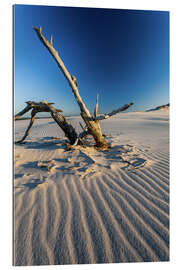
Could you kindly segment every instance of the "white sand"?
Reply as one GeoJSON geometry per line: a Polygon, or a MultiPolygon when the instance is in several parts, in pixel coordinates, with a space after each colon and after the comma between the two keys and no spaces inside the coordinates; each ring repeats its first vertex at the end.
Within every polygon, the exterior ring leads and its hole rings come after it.
{"type": "MultiPolygon", "coordinates": [[[[44,119],[36,120],[31,132],[24,145],[15,145],[14,195],[14,265],[35,265],[93,263],[157,261],[169,261],[169,110],[160,110],[149,112],[122,113],[107,120],[101,121],[102,130],[107,136],[106,140],[112,144],[112,149],[108,151],[96,151],[90,147],[86,150],[82,148],[67,152],[64,145],[65,138],[63,133],[54,121],[50,119],[44,119]],[[50,161],[49,168],[41,166],[50,161]]],[[[15,121],[15,140],[19,139],[23,136],[29,120],[15,121]]],[[[72,124],[80,131],[79,121],[81,117],[71,117],[72,124]]],[[[88,138],[89,143],[92,144],[92,139],[88,138]]]]}

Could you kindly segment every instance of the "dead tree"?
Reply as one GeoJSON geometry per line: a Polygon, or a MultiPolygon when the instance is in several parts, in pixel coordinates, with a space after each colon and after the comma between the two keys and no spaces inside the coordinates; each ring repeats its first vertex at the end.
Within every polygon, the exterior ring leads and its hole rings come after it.
{"type": "Polygon", "coordinates": [[[85,129],[82,134],[79,135],[79,139],[80,138],[88,134],[92,135],[95,141],[96,145],[96,147],[102,149],[106,149],[108,148],[108,144],[105,140],[100,127],[99,121],[105,119],[106,119],[119,112],[124,111],[130,107],[133,103],[130,103],[118,109],[111,112],[112,113],[102,115],[98,115],[98,97],[97,99],[96,106],[94,112],[94,116],[92,116],[87,108],[80,95],[79,92],[77,85],[77,81],[75,76],[70,74],[68,70],[66,68],[57,51],[54,49],[53,44],[53,39],[51,35],[50,42],[46,39],[42,33],[42,28],[33,27],[33,28],[36,32],[38,37],[43,44],[48,50],[52,56],[55,60],[59,68],[60,68],[72,89],[72,92],[79,106],[81,113],[81,117],[82,117],[84,121],[86,126],[85,129]]]}
{"type": "Polygon", "coordinates": [[[22,139],[16,142],[18,143],[22,143],[28,135],[33,124],[35,119],[35,115],[40,112],[48,112],[50,113],[52,117],[64,132],[66,137],[69,139],[70,144],[74,145],[75,144],[78,142],[78,136],[75,130],[68,120],[62,115],[59,113],[63,111],[55,108],[51,105],[55,103],[48,103],[45,101],[44,101],[37,103],[33,101],[29,101],[28,100],[27,105],[22,111],[15,115],[14,120],[16,120],[18,119],[27,112],[31,110],[31,119],[28,127],[22,139]]]}

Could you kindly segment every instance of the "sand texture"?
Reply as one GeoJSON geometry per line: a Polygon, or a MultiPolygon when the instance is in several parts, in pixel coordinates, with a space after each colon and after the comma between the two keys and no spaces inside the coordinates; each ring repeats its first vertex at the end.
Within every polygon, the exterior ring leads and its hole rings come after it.
{"type": "MultiPolygon", "coordinates": [[[[169,261],[169,110],[159,110],[150,112],[132,112],[119,114],[101,122],[102,132],[107,135],[106,139],[112,148],[108,151],[98,151],[91,147],[93,141],[91,137],[87,138],[89,145],[86,149],[82,147],[77,147],[73,150],[67,151],[65,145],[66,138],[53,119],[37,119],[25,143],[20,145],[14,143],[14,264],[18,266],[33,265],[68,264],[110,263],[133,262],[162,261],[169,261]]],[[[15,121],[14,137],[16,141],[22,137],[29,120],[15,121]]],[[[77,130],[81,131],[79,123],[81,117],[70,117],[72,124],[77,130]]]]}

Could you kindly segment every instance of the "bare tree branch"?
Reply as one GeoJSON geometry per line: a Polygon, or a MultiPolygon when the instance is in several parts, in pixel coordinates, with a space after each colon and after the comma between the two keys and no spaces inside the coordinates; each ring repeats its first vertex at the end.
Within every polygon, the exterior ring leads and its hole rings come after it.
{"type": "Polygon", "coordinates": [[[46,105],[51,113],[51,115],[56,122],[61,128],[64,132],[66,137],[70,140],[71,144],[74,144],[78,137],[78,136],[75,130],[71,124],[69,120],[66,119],[63,115],[59,114],[55,108],[51,105],[46,102],[47,101],[42,101],[42,103],[46,105]]]}
{"type": "Polygon", "coordinates": [[[122,107],[118,108],[120,109],[114,110],[108,114],[106,114],[100,115],[94,118],[94,121],[107,119],[114,115],[118,113],[126,110],[135,103],[130,102],[132,103],[126,104],[122,107]]]}
{"type": "Polygon", "coordinates": [[[81,126],[82,130],[86,130],[85,129],[80,121],[79,124],[81,126]]]}
{"type": "Polygon", "coordinates": [[[37,27],[33,27],[33,28],[36,32],[40,40],[48,50],[55,60],[57,64],[61,70],[68,81],[72,89],[74,95],[76,99],[81,111],[87,115],[89,117],[91,117],[91,115],[89,111],[86,107],[86,106],[82,100],[81,95],[80,97],[79,92],[76,84],[77,84],[75,80],[74,81],[74,76],[73,79],[70,73],[69,73],[60,57],[59,57],[58,53],[54,48],[50,42],[44,37],[42,33],[37,27]]]}
{"type": "Polygon", "coordinates": [[[51,113],[51,115],[56,122],[61,128],[64,131],[65,135],[69,140],[71,144],[75,144],[78,139],[78,136],[75,130],[67,119],[62,115],[58,112],[62,112],[62,110],[54,108],[51,104],[55,104],[53,103],[49,103],[45,101],[39,102],[39,103],[32,101],[27,101],[29,102],[25,102],[28,104],[26,108],[18,114],[16,116],[20,117],[22,115],[26,112],[32,109],[31,116],[31,120],[29,125],[22,139],[17,142],[18,143],[19,143],[23,142],[28,135],[33,124],[35,118],[35,114],[39,112],[47,112],[51,113]]]}
{"type": "Polygon", "coordinates": [[[94,111],[94,118],[96,118],[97,117],[99,112],[98,99],[98,95],[97,93],[96,105],[94,111]]]}
{"type": "Polygon", "coordinates": [[[98,122],[97,121],[93,121],[93,118],[90,113],[82,99],[79,93],[79,91],[77,85],[77,81],[74,75],[71,76],[71,75],[66,68],[63,62],[59,56],[57,51],[53,48],[52,43],[53,42],[50,42],[43,36],[41,27],[39,30],[36,26],[32,28],[36,31],[38,37],[43,44],[48,50],[52,56],[55,60],[59,68],[60,68],[72,89],[72,93],[73,93],[79,106],[83,120],[84,120],[88,129],[88,133],[92,135],[93,136],[96,143],[96,146],[100,148],[108,148],[108,145],[103,136],[98,122]]]}
{"type": "Polygon", "coordinates": [[[27,112],[33,108],[28,104],[24,109],[14,116],[14,120],[17,120],[18,119],[27,112]]]}
{"type": "Polygon", "coordinates": [[[35,119],[35,115],[37,112],[34,108],[31,113],[31,119],[28,127],[25,133],[25,134],[22,139],[16,142],[17,143],[22,143],[29,134],[31,128],[33,124],[35,119]]]}
{"type": "MultiPolygon", "coordinates": [[[[47,106],[48,105],[44,105],[44,103],[40,102],[39,103],[32,101],[27,101],[27,103],[26,101],[27,105],[24,109],[14,116],[14,120],[17,120],[18,119],[23,115],[29,111],[33,108],[36,108],[37,112],[50,112],[50,111],[47,106]]],[[[53,108],[57,111],[55,112],[62,112],[62,110],[61,109],[57,109],[53,108]]],[[[50,105],[53,104],[55,103],[53,103],[46,103],[50,105]]]]}

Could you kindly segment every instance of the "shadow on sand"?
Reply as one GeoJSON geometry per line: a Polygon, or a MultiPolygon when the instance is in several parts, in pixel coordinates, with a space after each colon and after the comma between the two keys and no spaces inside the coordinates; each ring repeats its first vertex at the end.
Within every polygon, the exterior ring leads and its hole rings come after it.
{"type": "Polygon", "coordinates": [[[45,137],[38,139],[38,141],[25,141],[21,143],[17,143],[17,142],[14,143],[26,149],[34,149],[39,150],[37,149],[46,150],[55,150],[60,148],[60,147],[65,149],[64,142],[65,144],[65,140],[61,138],[49,137],[45,137]]]}

